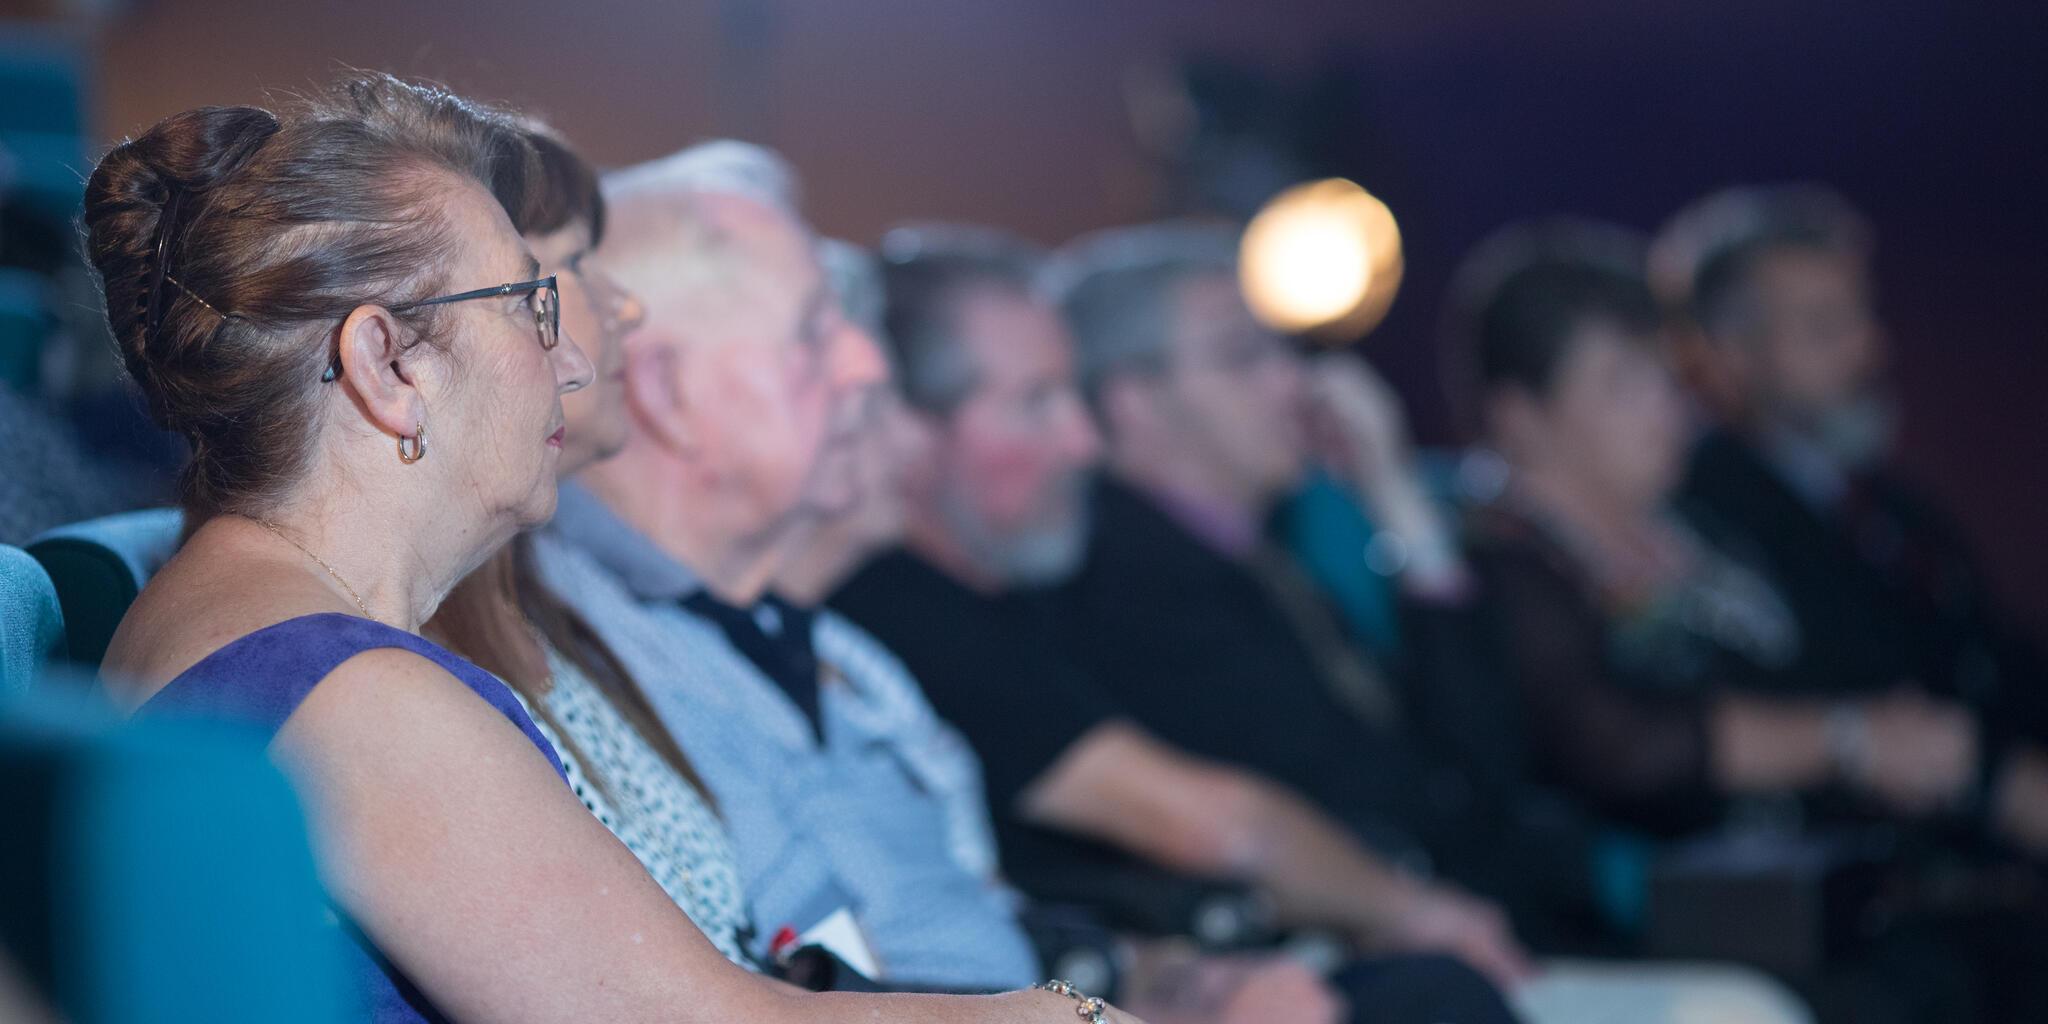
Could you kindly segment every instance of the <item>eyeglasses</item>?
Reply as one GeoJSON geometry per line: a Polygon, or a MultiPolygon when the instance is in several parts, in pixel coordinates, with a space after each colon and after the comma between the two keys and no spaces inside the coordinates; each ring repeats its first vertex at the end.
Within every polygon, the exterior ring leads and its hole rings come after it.
{"type": "MultiPolygon", "coordinates": [[[[560,300],[556,274],[535,280],[506,284],[426,299],[389,308],[394,314],[428,306],[520,294],[529,295],[539,341],[543,351],[552,351],[560,342],[560,300]]],[[[321,378],[323,383],[337,380],[341,369],[338,351],[321,378]]]]}

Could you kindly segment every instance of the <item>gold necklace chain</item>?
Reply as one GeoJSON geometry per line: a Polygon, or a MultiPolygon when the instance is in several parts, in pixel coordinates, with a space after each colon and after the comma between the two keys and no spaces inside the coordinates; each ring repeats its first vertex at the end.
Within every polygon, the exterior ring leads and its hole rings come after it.
{"type": "Polygon", "coordinates": [[[275,525],[265,520],[256,519],[255,522],[317,563],[354,601],[365,617],[378,621],[352,586],[327,562],[287,535],[275,525]]]}

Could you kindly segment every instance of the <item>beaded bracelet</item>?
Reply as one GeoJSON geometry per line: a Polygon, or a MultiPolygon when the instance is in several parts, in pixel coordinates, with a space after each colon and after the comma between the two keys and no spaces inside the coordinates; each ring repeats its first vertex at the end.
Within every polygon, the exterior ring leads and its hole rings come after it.
{"type": "Polygon", "coordinates": [[[1035,985],[1035,988],[1071,997],[1077,1001],[1077,1015],[1092,1024],[1108,1024],[1103,1012],[1106,1004],[1101,998],[1087,996],[1074,987],[1070,982],[1062,980],[1049,980],[1035,985]]]}

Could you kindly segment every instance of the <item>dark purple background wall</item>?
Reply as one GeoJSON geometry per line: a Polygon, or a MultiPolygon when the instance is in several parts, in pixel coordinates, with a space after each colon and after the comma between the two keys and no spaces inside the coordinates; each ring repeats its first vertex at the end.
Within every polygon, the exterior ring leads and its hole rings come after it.
{"type": "Polygon", "coordinates": [[[2035,304],[2048,269],[2047,35],[2038,3],[1615,0],[1223,3],[1210,0],[731,0],[719,4],[650,0],[289,3],[278,0],[139,0],[94,34],[98,124],[109,140],[186,105],[256,99],[264,87],[305,85],[343,62],[424,75],[549,114],[602,163],[642,159],[710,134],[736,134],[782,147],[807,173],[813,215],[826,230],[864,240],[903,217],[980,218],[1047,241],[1152,213],[1161,182],[1133,142],[1119,91],[1135,61],[1190,52],[1224,56],[1290,81],[1341,58],[1361,116],[1350,137],[1329,140],[1390,204],[1406,230],[1411,275],[1391,317],[1367,344],[1414,404],[1426,437],[1450,432],[1431,350],[1442,282],[1462,249],[1506,219],[1568,211],[1650,226],[1693,195],[1731,181],[1818,179],[1834,183],[1868,211],[1881,229],[1880,275],[1909,417],[1902,461],[1954,508],[1990,559],[1998,582],[2036,626],[2048,623],[2048,538],[2039,521],[2048,468],[2035,449],[2048,423],[2048,364],[2035,304]]]}

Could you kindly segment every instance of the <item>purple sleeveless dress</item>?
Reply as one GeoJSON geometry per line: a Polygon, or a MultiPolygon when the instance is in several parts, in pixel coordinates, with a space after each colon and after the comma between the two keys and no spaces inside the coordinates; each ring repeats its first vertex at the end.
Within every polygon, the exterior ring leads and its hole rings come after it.
{"type": "MultiPolygon", "coordinates": [[[[204,718],[251,725],[270,739],[313,689],[339,664],[364,651],[388,648],[408,650],[439,664],[518,727],[561,775],[564,771],[555,751],[535,727],[509,689],[490,674],[432,642],[372,620],[326,612],[287,620],[243,636],[215,651],[164,686],[138,710],[138,714],[204,718]]],[[[366,994],[372,1021],[382,1024],[423,1024],[447,1019],[336,909],[354,942],[349,948],[349,968],[366,994]]]]}

